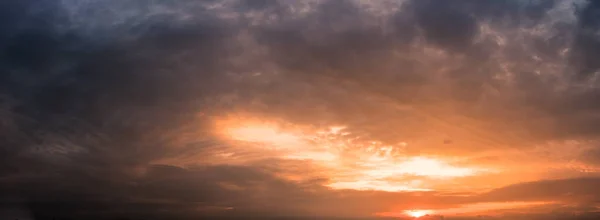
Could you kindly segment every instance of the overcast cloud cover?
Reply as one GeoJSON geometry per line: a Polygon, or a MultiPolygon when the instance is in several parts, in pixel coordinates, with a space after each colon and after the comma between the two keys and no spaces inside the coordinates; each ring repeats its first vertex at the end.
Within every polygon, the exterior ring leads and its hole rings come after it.
{"type": "MultiPolygon", "coordinates": [[[[83,219],[128,217],[132,219],[226,217],[235,219],[279,216],[373,217],[380,213],[411,209],[447,210],[480,203],[545,202],[525,209],[495,210],[510,219],[596,219],[600,211],[600,38],[600,2],[589,0],[328,0],[56,0],[0,1],[0,215],[23,219],[49,219],[56,216],[83,219]],[[251,118],[306,131],[319,131],[334,126],[343,126],[343,136],[333,132],[321,141],[340,143],[352,138],[353,142],[336,152],[336,165],[260,148],[264,143],[232,140],[219,132],[232,118],[251,118]],[[369,185],[418,183],[428,191],[391,190],[372,188],[333,187],[360,177],[372,164],[362,163],[365,153],[390,157],[421,156],[452,158],[456,166],[482,167],[482,174],[450,180],[437,180],[418,175],[390,176],[370,180],[369,185]],[[385,147],[368,148],[373,142],[385,147]]],[[[293,152],[324,153],[317,140],[303,141],[293,152]]]]}

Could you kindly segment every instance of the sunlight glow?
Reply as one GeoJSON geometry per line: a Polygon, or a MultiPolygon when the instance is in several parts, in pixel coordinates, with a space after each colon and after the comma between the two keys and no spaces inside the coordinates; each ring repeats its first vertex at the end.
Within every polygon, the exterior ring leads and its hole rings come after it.
{"type": "Polygon", "coordinates": [[[230,140],[254,143],[257,148],[243,148],[255,152],[253,159],[261,159],[261,154],[265,157],[275,157],[283,159],[312,161],[329,180],[326,186],[336,189],[369,190],[376,190],[392,192],[405,191],[431,191],[434,184],[428,180],[435,179],[449,179],[472,176],[483,170],[478,168],[470,167],[459,167],[442,158],[403,155],[401,148],[406,146],[405,142],[401,142],[396,146],[369,139],[360,140],[342,125],[332,126],[316,130],[310,127],[304,127],[271,120],[248,117],[233,117],[229,116],[217,121],[217,127],[221,135],[230,140]]]}
{"type": "Polygon", "coordinates": [[[422,217],[426,215],[429,215],[433,213],[433,211],[429,210],[409,210],[404,212],[409,216],[416,218],[418,218],[422,217]]]}
{"type": "Polygon", "coordinates": [[[461,177],[473,175],[476,172],[472,169],[468,168],[461,168],[450,165],[438,160],[429,158],[419,157],[413,157],[408,160],[398,164],[393,165],[392,169],[387,171],[400,174],[405,174],[421,176],[442,177],[461,177]]]}
{"type": "Polygon", "coordinates": [[[252,120],[248,119],[231,117],[223,120],[217,121],[217,126],[221,133],[230,139],[240,141],[260,143],[286,148],[298,146],[303,143],[302,137],[290,132],[284,131],[275,123],[258,120],[252,120]]]}
{"type": "Polygon", "coordinates": [[[386,217],[402,217],[409,216],[415,218],[419,218],[428,215],[456,216],[460,215],[464,215],[491,214],[505,210],[514,210],[533,209],[536,207],[540,207],[545,205],[560,204],[560,202],[552,201],[533,201],[531,202],[500,202],[482,203],[478,203],[466,204],[459,207],[451,208],[440,209],[430,210],[410,210],[400,211],[382,212],[376,213],[377,216],[386,217]]]}
{"type": "Polygon", "coordinates": [[[237,140],[253,142],[265,142],[269,143],[278,144],[297,143],[299,140],[299,138],[293,135],[281,132],[277,130],[277,128],[266,125],[246,125],[241,127],[233,128],[229,129],[228,131],[232,138],[237,140]]]}
{"type": "Polygon", "coordinates": [[[392,183],[387,181],[375,180],[359,180],[355,181],[349,181],[345,182],[339,181],[330,183],[328,186],[335,189],[343,189],[366,190],[375,190],[391,192],[407,191],[414,192],[422,192],[433,191],[430,189],[420,188],[419,184],[403,183],[392,183]]]}

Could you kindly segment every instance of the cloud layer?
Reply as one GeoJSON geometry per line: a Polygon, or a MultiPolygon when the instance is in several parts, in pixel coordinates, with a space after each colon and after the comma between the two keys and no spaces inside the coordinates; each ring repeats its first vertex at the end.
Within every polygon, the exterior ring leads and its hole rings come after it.
{"type": "Polygon", "coordinates": [[[486,208],[489,212],[529,216],[553,212],[557,218],[575,213],[582,217],[597,214],[600,203],[597,190],[600,155],[598,145],[598,53],[600,45],[600,4],[594,1],[492,1],[471,0],[291,1],[210,1],[70,0],[54,1],[22,0],[0,3],[0,192],[2,206],[11,212],[42,219],[55,217],[92,218],[136,217],[140,218],[278,216],[362,217],[413,209],[464,211],[476,204],[522,202],[530,212],[509,205],[486,208]]]}

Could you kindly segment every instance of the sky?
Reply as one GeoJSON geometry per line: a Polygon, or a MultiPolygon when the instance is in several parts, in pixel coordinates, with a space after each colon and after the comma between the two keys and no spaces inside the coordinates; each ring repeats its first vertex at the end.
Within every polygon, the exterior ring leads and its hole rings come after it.
{"type": "Polygon", "coordinates": [[[600,218],[600,60],[600,2],[587,0],[162,0],[0,0],[0,216],[22,219],[410,219],[486,219],[568,220],[600,218]]]}

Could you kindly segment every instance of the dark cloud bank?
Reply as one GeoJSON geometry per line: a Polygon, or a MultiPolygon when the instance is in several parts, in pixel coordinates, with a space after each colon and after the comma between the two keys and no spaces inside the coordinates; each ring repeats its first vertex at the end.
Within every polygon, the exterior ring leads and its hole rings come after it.
{"type": "MultiPolygon", "coordinates": [[[[429,193],[424,194],[345,191],[331,191],[316,180],[300,184],[282,179],[263,166],[203,165],[184,167],[154,164],[157,160],[189,154],[223,144],[218,138],[205,135],[190,143],[173,142],[189,127],[210,130],[209,120],[196,117],[199,112],[210,115],[243,107],[280,116],[299,123],[309,123],[306,114],[325,122],[345,121],[361,125],[356,119],[366,115],[390,115],[394,113],[366,106],[369,100],[352,100],[349,96],[371,95],[414,106],[431,115],[442,115],[432,123],[453,123],[445,117],[458,115],[476,120],[486,118],[489,123],[478,125],[494,134],[481,134],[496,148],[519,141],[536,142],[574,140],[597,141],[600,124],[597,74],[600,69],[600,4],[596,2],[467,0],[463,1],[423,0],[406,1],[400,5],[393,1],[377,2],[391,6],[368,10],[370,6],[348,1],[303,2],[285,1],[113,1],[109,0],[63,1],[20,0],[0,2],[0,201],[5,216],[40,219],[64,218],[81,219],[165,219],[216,216],[231,218],[287,216],[347,216],[368,214],[393,201],[400,203],[422,199],[428,202],[455,205],[471,202],[486,202],[570,199],[577,203],[576,211],[600,204],[597,178],[556,180],[518,184],[465,198],[429,193]],[[482,23],[504,35],[504,44],[483,36],[482,23]],[[575,10],[574,21],[548,15],[571,9],[575,10]],[[428,104],[443,100],[451,110],[438,112],[428,104]],[[235,102],[221,102],[219,97],[233,93],[237,94],[235,102]],[[311,3],[307,13],[298,13],[301,3],[311,3]],[[378,198],[374,204],[362,204],[363,197],[378,198]],[[327,206],[324,212],[316,212],[310,206],[327,206]],[[375,10],[397,7],[397,11],[381,12],[375,10]],[[258,79],[249,76],[256,72],[263,73],[258,79]],[[263,105],[252,105],[257,98],[263,105]],[[511,138],[502,138],[511,130],[511,138]],[[244,188],[227,187],[223,183],[244,188]]],[[[393,141],[399,134],[382,134],[364,125],[365,132],[382,140],[393,141]]],[[[420,135],[427,128],[417,125],[399,133],[411,137],[420,135]]],[[[539,219],[596,219],[557,213],[539,219]]],[[[581,160],[597,163],[600,159],[596,149],[581,160]]],[[[375,116],[371,123],[384,123],[375,116]]]]}

